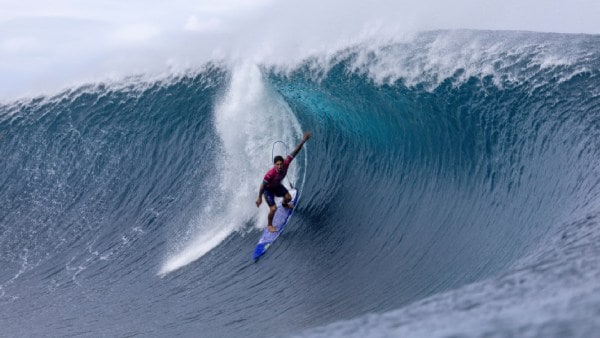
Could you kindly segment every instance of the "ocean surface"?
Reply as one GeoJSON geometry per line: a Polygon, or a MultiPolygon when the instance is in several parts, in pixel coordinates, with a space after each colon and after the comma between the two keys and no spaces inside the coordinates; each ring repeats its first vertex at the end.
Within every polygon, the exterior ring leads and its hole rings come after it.
{"type": "Polygon", "coordinates": [[[110,83],[94,83],[41,96],[4,101],[0,107],[0,322],[3,337],[87,336],[280,337],[594,337],[600,330],[600,36],[500,31],[431,31],[396,41],[350,45],[333,53],[317,54],[295,65],[213,62],[185,74],[148,81],[141,75],[110,83]],[[314,133],[293,163],[288,177],[300,190],[300,200],[285,232],[257,264],[251,254],[266,223],[267,206],[254,204],[262,177],[271,166],[271,152],[289,153],[307,130],[314,133]]]}

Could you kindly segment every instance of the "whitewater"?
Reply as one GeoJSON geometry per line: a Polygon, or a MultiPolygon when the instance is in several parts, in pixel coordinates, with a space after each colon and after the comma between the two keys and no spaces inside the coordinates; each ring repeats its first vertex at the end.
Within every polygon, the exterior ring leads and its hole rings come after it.
{"type": "MultiPolygon", "coordinates": [[[[167,51],[152,54],[151,42],[166,38],[144,25],[120,33],[132,54],[126,55],[118,42],[79,53],[66,52],[76,64],[36,58],[10,59],[11,51],[32,51],[27,39],[3,39],[3,77],[0,97],[0,322],[4,336],[346,337],[594,337],[600,330],[600,153],[600,36],[596,34],[551,33],[494,29],[410,29],[392,25],[394,16],[382,4],[354,19],[377,18],[370,29],[354,28],[350,19],[318,38],[313,28],[299,28],[300,38],[285,39],[298,26],[282,24],[288,16],[272,16],[286,6],[259,1],[241,6],[247,11],[266,14],[249,19],[234,11],[211,21],[199,14],[185,16],[186,33],[165,35],[177,51],[163,64],[167,51]],[[288,174],[301,195],[286,231],[257,264],[252,259],[253,248],[266,224],[267,208],[254,205],[262,176],[271,167],[273,143],[281,141],[293,148],[307,130],[314,134],[293,163],[288,174]],[[110,49],[117,55],[93,67],[79,67],[95,58],[110,49]],[[271,33],[255,47],[247,39],[264,29],[271,33]],[[248,32],[222,28],[233,17],[248,32]],[[282,23],[281,40],[271,26],[282,23]],[[274,23],[259,23],[263,17],[274,17],[274,23]],[[19,70],[25,62],[40,62],[19,70]]],[[[323,12],[299,11],[298,18],[313,15],[321,26],[334,6],[326,3],[323,12]]],[[[81,30],[90,34],[108,27],[90,19],[81,30]]],[[[361,5],[352,3],[341,14],[363,13],[361,5]]],[[[207,13],[225,11],[215,4],[207,13]]],[[[18,30],[0,17],[0,25],[18,30]]],[[[149,11],[160,17],[159,7],[149,11]]]]}

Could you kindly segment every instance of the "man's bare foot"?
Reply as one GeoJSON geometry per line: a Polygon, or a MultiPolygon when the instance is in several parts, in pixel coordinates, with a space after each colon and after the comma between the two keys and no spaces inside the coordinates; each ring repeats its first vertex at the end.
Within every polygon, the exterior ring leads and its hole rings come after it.
{"type": "Polygon", "coordinates": [[[277,230],[274,226],[270,225],[268,227],[269,232],[273,233],[276,232],[277,232],[277,230]]]}
{"type": "Polygon", "coordinates": [[[282,204],[285,208],[292,209],[294,208],[294,206],[292,202],[287,202],[289,203],[282,204]]]}

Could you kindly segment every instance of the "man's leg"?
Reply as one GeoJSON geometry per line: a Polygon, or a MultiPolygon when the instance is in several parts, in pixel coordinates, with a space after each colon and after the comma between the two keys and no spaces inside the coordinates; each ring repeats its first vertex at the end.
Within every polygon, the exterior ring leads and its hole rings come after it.
{"type": "Polygon", "coordinates": [[[268,189],[265,189],[264,196],[265,200],[267,203],[269,207],[268,222],[268,230],[271,232],[276,232],[277,230],[272,224],[275,212],[276,212],[277,207],[275,203],[275,197],[272,191],[268,189]]]}
{"type": "Polygon", "coordinates": [[[291,202],[292,198],[289,192],[287,192],[284,196],[283,204],[281,204],[285,207],[290,209],[293,208],[293,204],[291,202]]]}
{"type": "Polygon", "coordinates": [[[270,208],[268,216],[268,230],[271,232],[276,232],[277,230],[272,224],[275,212],[276,212],[277,206],[275,205],[273,205],[268,208],[270,208]]]}

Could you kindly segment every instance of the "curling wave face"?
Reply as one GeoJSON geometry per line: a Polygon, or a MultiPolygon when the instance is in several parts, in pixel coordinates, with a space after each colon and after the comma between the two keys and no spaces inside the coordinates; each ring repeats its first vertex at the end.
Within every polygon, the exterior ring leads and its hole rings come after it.
{"type": "MultiPolygon", "coordinates": [[[[132,86],[92,86],[75,89],[54,97],[19,101],[0,107],[0,133],[3,177],[0,192],[0,249],[3,265],[0,283],[3,324],[7,333],[67,335],[82,332],[108,332],[112,335],[194,334],[200,330],[210,336],[246,336],[284,335],[371,313],[422,308],[411,304],[427,298],[441,306],[449,301],[442,295],[483,285],[486,291],[510,271],[566,246],[554,240],[563,232],[574,232],[573,238],[585,238],[569,226],[597,215],[599,181],[597,144],[598,140],[600,41],[594,36],[523,33],[457,31],[424,33],[409,42],[353,46],[327,57],[319,57],[286,67],[266,65],[210,66],[187,76],[132,86]],[[252,207],[262,172],[269,168],[270,144],[280,138],[293,145],[304,130],[312,130],[313,136],[293,166],[302,197],[284,236],[259,264],[252,264],[251,253],[267,211],[252,207]]],[[[356,326],[352,323],[307,333],[334,335],[356,326]]],[[[542,284],[558,277],[550,273],[536,279],[524,271],[525,277],[542,284]]],[[[383,321],[367,320],[373,335],[389,333],[376,329],[383,321]]],[[[487,294],[470,293],[474,303],[486,303],[487,294]]],[[[422,311],[419,322],[441,313],[422,311]]],[[[500,294],[502,300],[523,296],[500,294]]],[[[463,310],[451,309],[446,319],[463,310]]]]}

